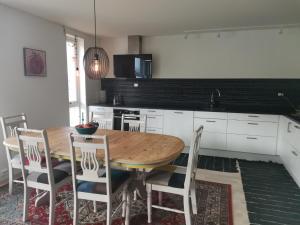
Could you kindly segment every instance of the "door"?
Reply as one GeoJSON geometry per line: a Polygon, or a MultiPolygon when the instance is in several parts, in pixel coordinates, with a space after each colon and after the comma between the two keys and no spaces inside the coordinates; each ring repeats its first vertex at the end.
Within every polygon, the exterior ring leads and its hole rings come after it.
{"type": "Polygon", "coordinates": [[[68,85],[69,107],[69,120],[70,126],[74,126],[81,123],[81,119],[80,94],[80,65],[81,67],[79,54],[80,50],[84,48],[83,43],[78,41],[78,38],[73,36],[67,35],[66,44],[67,54],[67,58],[68,80],[68,85]]]}

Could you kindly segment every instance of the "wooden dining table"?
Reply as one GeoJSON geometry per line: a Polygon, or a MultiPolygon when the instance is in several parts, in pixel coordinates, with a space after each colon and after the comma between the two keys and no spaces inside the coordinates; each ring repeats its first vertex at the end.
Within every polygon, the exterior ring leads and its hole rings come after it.
{"type": "MultiPolygon", "coordinates": [[[[94,135],[107,135],[111,162],[112,166],[121,167],[131,169],[151,169],[166,165],[177,158],[184,148],[184,142],[180,139],[176,137],[167,135],[123,131],[98,129],[94,135]]],[[[50,152],[52,157],[59,159],[70,159],[69,133],[78,133],[73,127],[59,127],[57,128],[50,128],[46,129],[48,136],[50,152]]],[[[20,151],[16,137],[10,137],[4,140],[3,144],[13,151],[20,151]]],[[[98,158],[102,157],[101,152],[98,158]]]]}
{"type": "MultiPolygon", "coordinates": [[[[142,186],[142,181],[137,177],[139,177],[137,173],[143,173],[146,171],[150,171],[155,168],[165,166],[176,159],[184,149],[184,142],[180,139],[173,136],[157,134],[123,131],[98,129],[94,135],[106,135],[108,138],[108,143],[110,156],[111,166],[127,170],[135,171],[135,176],[128,188],[131,186],[131,192],[136,190],[140,197],[143,198],[141,194],[140,190],[146,188],[144,187],[138,188],[138,185],[142,186]]],[[[50,128],[46,129],[48,137],[50,153],[53,158],[62,159],[70,159],[70,150],[69,137],[70,133],[76,134],[77,132],[75,128],[67,127],[59,127],[57,128],[50,128]]],[[[13,151],[19,151],[18,141],[16,137],[10,137],[4,140],[3,144],[13,151]]],[[[47,192],[36,199],[35,205],[39,206],[48,202],[50,200],[47,192]]],[[[99,151],[98,158],[103,160],[103,151],[99,151]]],[[[125,225],[130,223],[126,220],[125,225]]],[[[76,154],[80,154],[79,150],[76,154]]]]}

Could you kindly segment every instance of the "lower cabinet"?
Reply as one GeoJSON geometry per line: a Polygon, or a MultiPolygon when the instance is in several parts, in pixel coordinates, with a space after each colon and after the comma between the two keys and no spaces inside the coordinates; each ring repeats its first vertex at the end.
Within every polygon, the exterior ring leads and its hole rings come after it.
{"type": "Polygon", "coordinates": [[[284,165],[294,179],[300,188],[300,152],[288,143],[286,142],[281,142],[279,146],[280,152],[280,156],[282,160],[284,165]]]}
{"type": "Polygon", "coordinates": [[[215,133],[207,132],[203,132],[201,139],[200,146],[201,144],[201,148],[214,149],[221,150],[225,150],[226,148],[226,136],[228,135],[221,133],[215,133]]]}
{"type": "Polygon", "coordinates": [[[164,134],[169,135],[175,136],[183,140],[186,146],[190,146],[191,139],[193,132],[193,112],[191,111],[181,111],[165,110],[164,113],[164,130],[163,128],[164,134]]]}
{"type": "Polygon", "coordinates": [[[163,134],[163,130],[159,128],[148,128],[147,126],[146,131],[146,133],[163,134]]]}
{"type": "Polygon", "coordinates": [[[231,134],[227,134],[227,149],[231,151],[234,151],[252,153],[260,154],[275,155],[276,153],[276,149],[277,141],[276,137],[269,137],[255,136],[243,135],[231,134]]]}

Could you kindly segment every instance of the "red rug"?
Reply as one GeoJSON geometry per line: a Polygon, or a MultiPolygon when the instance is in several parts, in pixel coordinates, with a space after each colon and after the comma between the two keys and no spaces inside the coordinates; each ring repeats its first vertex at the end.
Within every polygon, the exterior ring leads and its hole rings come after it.
{"type": "MultiPolygon", "coordinates": [[[[232,212],[232,194],[230,185],[198,181],[197,184],[197,194],[198,214],[192,217],[194,225],[233,225],[232,212]]],[[[0,188],[0,224],[5,224],[9,225],[18,224],[22,224],[23,194],[23,189],[22,185],[18,185],[13,196],[8,195],[7,187],[0,188]]],[[[66,185],[57,193],[56,218],[55,225],[72,225],[73,209],[72,186],[66,185]]],[[[93,212],[92,204],[87,205],[82,203],[80,210],[80,224],[91,225],[106,225],[105,220],[106,216],[105,211],[106,205],[98,203],[97,213],[93,212]]],[[[153,208],[152,225],[185,225],[184,215],[156,209],[153,208]]],[[[34,199],[32,198],[30,203],[29,212],[29,224],[36,225],[44,225],[48,224],[48,206],[34,207],[34,199]]],[[[144,225],[148,224],[145,203],[140,200],[132,204],[130,225],[144,225]]],[[[175,195],[163,194],[163,205],[169,207],[179,209],[183,208],[181,197],[175,195]]],[[[120,212],[117,212],[113,221],[112,225],[120,225],[123,223],[120,212]]],[[[153,194],[153,201],[154,205],[157,201],[157,194],[153,194]]],[[[35,190],[32,194],[34,197],[35,190]]]]}

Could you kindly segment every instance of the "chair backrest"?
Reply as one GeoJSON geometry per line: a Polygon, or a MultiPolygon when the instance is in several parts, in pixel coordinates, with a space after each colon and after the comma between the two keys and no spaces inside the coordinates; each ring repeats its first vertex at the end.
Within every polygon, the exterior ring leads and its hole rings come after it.
{"type": "Polygon", "coordinates": [[[108,143],[107,136],[84,135],[80,135],[70,134],[70,152],[71,156],[72,172],[73,185],[75,192],[77,189],[77,185],[78,181],[86,181],[100,183],[106,183],[106,195],[110,196],[111,192],[111,180],[110,159],[108,147],[108,143]],[[102,177],[98,170],[105,166],[106,177],[102,177]],[[76,162],[80,160],[80,166],[83,174],[79,174],[77,169],[76,162]]]}
{"type": "Polygon", "coordinates": [[[16,129],[14,128],[27,128],[27,119],[25,114],[23,113],[19,115],[17,115],[4,117],[0,117],[2,128],[4,138],[7,138],[11,136],[16,136],[16,129]]]}
{"type": "Polygon", "coordinates": [[[121,130],[124,131],[125,129],[126,124],[128,124],[128,131],[135,132],[145,132],[146,130],[146,115],[140,115],[128,114],[124,114],[122,115],[121,130]]]}
{"type": "Polygon", "coordinates": [[[105,129],[112,130],[113,128],[113,114],[111,113],[102,113],[92,112],[91,117],[91,121],[93,122],[97,122],[99,124],[99,128],[101,129],[105,129]]]}
{"type": "Polygon", "coordinates": [[[200,145],[201,137],[203,130],[203,126],[200,126],[197,130],[193,132],[193,135],[190,147],[189,154],[187,169],[186,173],[186,177],[184,187],[186,191],[189,191],[190,187],[190,184],[193,179],[195,179],[196,171],[197,170],[198,158],[200,151],[200,145]]]}
{"type": "MultiPolygon", "coordinates": [[[[54,185],[53,169],[52,168],[50,152],[49,147],[48,138],[46,130],[36,130],[21,128],[15,128],[20,151],[21,159],[21,163],[22,173],[24,178],[26,177],[27,171],[31,172],[46,173],[48,177],[48,185],[54,185]],[[42,163],[43,156],[45,157],[46,163],[42,163]],[[28,160],[26,165],[25,160],[28,160]]],[[[26,182],[26,179],[23,180],[26,182]]]]}

